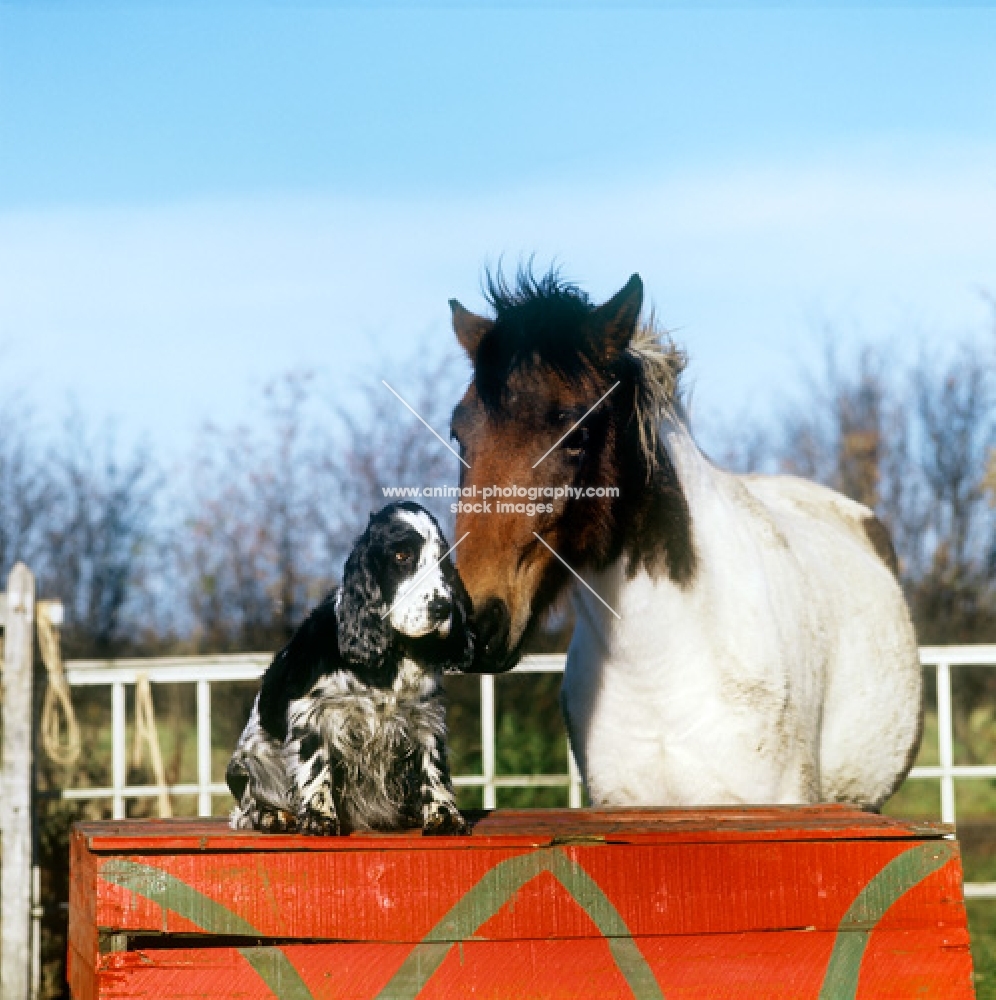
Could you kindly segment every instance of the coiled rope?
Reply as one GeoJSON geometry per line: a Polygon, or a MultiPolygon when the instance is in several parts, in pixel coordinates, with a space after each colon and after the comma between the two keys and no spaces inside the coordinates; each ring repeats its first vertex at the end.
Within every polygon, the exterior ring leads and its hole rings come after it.
{"type": "Polygon", "coordinates": [[[40,733],[42,745],[48,757],[56,763],[68,768],[75,764],[81,752],[80,731],[72,703],[70,690],[62,663],[58,626],[62,619],[62,604],[55,601],[38,601],[36,605],[36,629],[41,657],[46,668],[48,681],[43,702],[40,724],[40,733]]]}
{"type": "MultiPolygon", "coordinates": [[[[66,768],[73,767],[81,754],[81,736],[62,659],[58,627],[64,613],[59,601],[38,601],[36,605],[36,629],[40,652],[47,674],[47,685],[43,701],[40,725],[40,734],[42,746],[49,759],[66,768]]],[[[141,766],[144,744],[148,747],[155,783],[158,788],[159,814],[165,818],[173,815],[161,753],[150,681],[145,671],[136,676],[135,699],[135,731],[133,747],[133,766],[141,766]]]]}
{"type": "Polygon", "coordinates": [[[147,745],[156,785],[158,786],[158,800],[160,817],[167,818],[172,816],[171,804],[167,786],[158,735],[151,685],[147,674],[143,671],[137,674],[135,690],[135,734],[133,748],[133,767],[141,766],[143,743],[147,745]]]}

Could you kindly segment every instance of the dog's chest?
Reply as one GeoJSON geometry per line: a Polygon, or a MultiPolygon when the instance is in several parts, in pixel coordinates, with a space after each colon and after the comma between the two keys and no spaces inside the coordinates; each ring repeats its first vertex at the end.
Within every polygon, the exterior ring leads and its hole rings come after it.
{"type": "Polygon", "coordinates": [[[407,762],[419,767],[423,753],[445,729],[445,712],[439,680],[411,660],[404,660],[399,667],[395,681],[389,689],[363,683],[353,674],[343,672],[319,679],[306,697],[295,702],[291,709],[294,727],[319,732],[325,745],[351,774],[353,781],[381,773],[386,777],[407,762]]]}
{"type": "Polygon", "coordinates": [[[411,661],[401,663],[394,684],[388,689],[365,684],[352,674],[342,672],[319,679],[306,698],[297,700],[291,707],[292,725],[297,732],[313,732],[321,738],[337,778],[333,778],[344,808],[351,814],[352,821],[359,826],[387,827],[405,817],[418,800],[421,774],[435,741],[445,733],[445,711],[439,679],[411,661]]]}

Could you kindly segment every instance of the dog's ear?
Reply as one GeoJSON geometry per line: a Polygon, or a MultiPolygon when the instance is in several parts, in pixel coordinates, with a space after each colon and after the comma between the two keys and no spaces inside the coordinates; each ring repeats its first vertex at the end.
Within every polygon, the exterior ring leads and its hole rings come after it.
{"type": "Polygon", "coordinates": [[[444,666],[444,673],[459,673],[469,668],[473,662],[475,649],[475,638],[470,626],[472,611],[472,601],[452,560],[448,556],[441,564],[442,573],[450,592],[453,605],[453,625],[447,646],[449,655],[444,666]]]}
{"type": "Polygon", "coordinates": [[[353,665],[374,666],[386,656],[391,642],[391,628],[386,616],[388,609],[379,585],[373,561],[373,547],[369,527],[354,548],[345,565],[337,609],[338,643],[341,656],[353,665]]]}
{"type": "Polygon", "coordinates": [[[263,677],[257,708],[262,729],[273,738],[283,742],[287,732],[287,711],[290,702],[305,695],[320,675],[333,668],[339,655],[336,634],[337,630],[333,599],[330,594],[309,615],[286,645],[277,653],[263,677]]]}

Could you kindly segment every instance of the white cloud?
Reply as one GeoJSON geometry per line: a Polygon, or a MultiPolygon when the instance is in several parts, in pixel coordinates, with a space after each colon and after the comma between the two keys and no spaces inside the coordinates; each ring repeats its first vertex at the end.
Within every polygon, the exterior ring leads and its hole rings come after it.
{"type": "Polygon", "coordinates": [[[44,408],[58,407],[69,391],[95,415],[112,414],[168,443],[206,415],[224,420],[247,416],[253,387],[294,365],[313,365],[340,379],[375,360],[379,350],[402,354],[426,332],[448,343],[446,299],[454,295],[477,307],[481,263],[535,252],[541,264],[555,257],[599,299],[639,269],[664,322],[680,330],[694,358],[699,406],[735,410],[778,389],[794,372],[795,357],[810,350],[808,323],[815,314],[891,335],[912,320],[941,335],[984,326],[988,312],[976,289],[996,287],[996,176],[984,164],[995,162],[992,150],[949,151],[930,160],[857,154],[826,163],[631,182],[625,185],[506,192],[476,199],[397,201],[310,197],[121,208],[27,210],[0,215],[0,389],[19,385],[44,408]]]}

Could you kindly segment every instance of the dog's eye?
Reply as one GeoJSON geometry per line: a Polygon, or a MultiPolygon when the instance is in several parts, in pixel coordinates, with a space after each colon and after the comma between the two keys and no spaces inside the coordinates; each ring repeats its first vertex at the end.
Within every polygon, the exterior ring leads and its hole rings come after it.
{"type": "Polygon", "coordinates": [[[395,559],[400,564],[407,564],[411,562],[413,557],[411,552],[404,550],[395,551],[395,559]]]}

